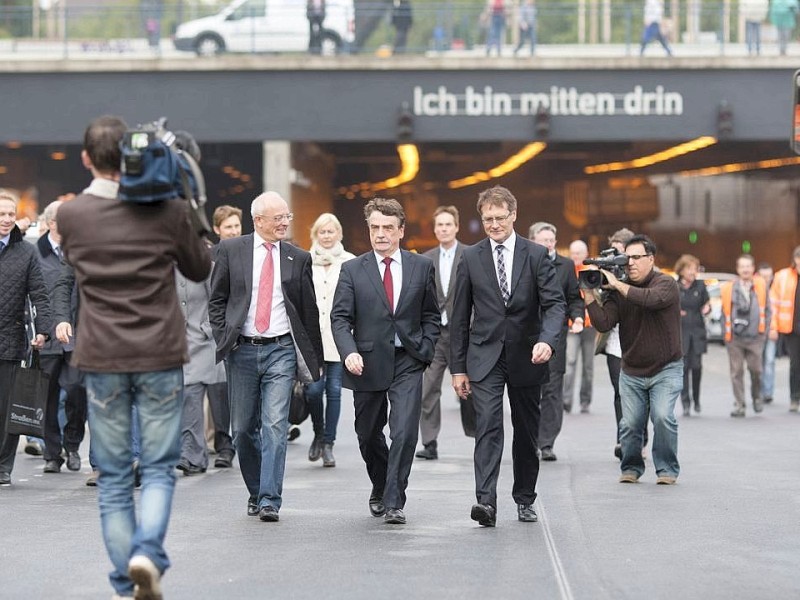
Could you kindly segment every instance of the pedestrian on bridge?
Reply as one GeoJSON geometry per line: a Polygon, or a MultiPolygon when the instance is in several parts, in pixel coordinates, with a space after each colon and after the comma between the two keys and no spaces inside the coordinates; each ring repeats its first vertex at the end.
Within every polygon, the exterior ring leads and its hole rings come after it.
{"type": "Polygon", "coordinates": [[[645,28],[643,32],[641,42],[640,55],[643,56],[646,46],[654,39],[660,42],[668,56],[672,56],[672,52],[666,39],[663,32],[663,15],[664,9],[663,4],[663,0],[646,0],[644,8],[644,24],[645,28]]]}

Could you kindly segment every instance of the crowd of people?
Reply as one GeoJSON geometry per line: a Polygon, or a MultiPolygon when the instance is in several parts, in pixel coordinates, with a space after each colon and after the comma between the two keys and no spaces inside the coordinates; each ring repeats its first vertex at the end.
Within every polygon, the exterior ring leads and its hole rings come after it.
{"type": "MultiPolygon", "coordinates": [[[[649,237],[622,228],[607,239],[621,271],[601,265],[600,283],[587,272],[587,243],[574,239],[565,258],[557,253],[557,227],[542,220],[531,225],[526,239],[515,232],[517,199],[499,185],[480,192],[476,207],[486,237],[472,246],[458,241],[460,214],[455,206],[438,206],[432,217],[438,245],[422,255],[401,248],[406,222],[403,206],[395,199],[373,198],[363,208],[371,249],[358,257],[344,250],[342,225],[333,213],[320,214],[310,230],[310,253],[287,241],[293,215],[286,200],[271,190],[256,196],[249,210],[255,232],[242,236],[242,210],[221,205],[213,214],[214,246],[197,234],[182,198],[151,205],[119,201],[120,142],[128,127],[118,116],[95,119],[86,130],[82,160],[93,181],[73,200],[48,204],[42,218],[46,232],[29,244],[16,221],[17,197],[0,190],[0,417],[8,413],[10,384],[17,365],[33,347],[42,355],[41,366],[50,375],[43,447],[44,473],[81,469],[80,449],[89,416],[91,484],[97,484],[103,538],[113,569],[109,577],[116,598],[161,599],[160,578],[170,565],[164,546],[177,472],[193,477],[208,470],[212,445],[215,468],[240,470],[247,491],[246,514],[263,522],[280,521],[291,402],[296,382],[303,383],[313,430],[307,459],[332,469],[343,387],[353,391],[356,436],[370,483],[368,512],[391,525],[406,524],[406,492],[414,459],[438,460],[444,371],[449,369],[455,396],[473,412],[475,499],[469,517],[483,527],[495,527],[498,508],[497,484],[503,451],[504,396],[511,405],[513,478],[512,497],[520,523],[537,522],[535,503],[540,461],[556,461],[555,445],[577,387],[581,414],[591,411],[594,354],[605,354],[614,396],[621,483],[637,483],[644,473],[649,420],[652,424],[652,460],[658,485],[674,485],[679,477],[677,402],[680,398],[684,417],[699,412],[709,293],[698,277],[701,262],[691,254],[679,257],[673,277],[656,268],[657,246],[649,237]],[[133,491],[141,485],[137,511],[133,491]],[[62,400],[67,418],[57,418],[62,400]],[[27,314],[36,333],[25,328],[27,314]]],[[[720,293],[734,399],[732,418],[746,416],[744,369],[748,367],[753,412],[759,413],[774,396],[774,362],[779,340],[790,356],[790,411],[800,411],[800,246],[790,266],[775,272],[746,253],[736,259],[736,278],[722,283],[720,293]]],[[[10,485],[19,439],[0,430],[0,485],[10,485]]],[[[186,146],[199,162],[199,148],[186,146]]]]}

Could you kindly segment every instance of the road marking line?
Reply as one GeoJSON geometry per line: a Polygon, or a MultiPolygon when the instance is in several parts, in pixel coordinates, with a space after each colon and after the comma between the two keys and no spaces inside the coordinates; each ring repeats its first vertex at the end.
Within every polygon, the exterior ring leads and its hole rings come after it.
{"type": "Polygon", "coordinates": [[[543,528],[548,551],[555,572],[560,594],[561,600],[575,600],[563,565],[556,547],[552,533],[543,503],[541,499],[537,499],[539,514],[539,520],[543,528]]]}

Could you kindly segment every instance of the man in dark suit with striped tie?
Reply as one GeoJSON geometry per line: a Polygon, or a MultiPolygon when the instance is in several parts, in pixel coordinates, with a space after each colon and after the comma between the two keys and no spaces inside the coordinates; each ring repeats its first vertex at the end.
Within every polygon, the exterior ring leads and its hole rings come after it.
{"type": "Polygon", "coordinates": [[[503,396],[507,386],[514,432],[512,450],[514,477],[512,492],[520,522],[537,521],[534,505],[539,464],[536,452],[539,426],[541,386],[549,377],[548,364],[559,338],[565,316],[565,300],[545,248],[516,234],[513,227],[517,217],[517,201],[508,189],[497,186],[480,193],[477,206],[487,238],[465,249],[456,276],[454,302],[450,321],[451,337],[451,368],[454,388],[462,399],[472,394],[476,415],[476,435],[474,456],[477,504],[472,507],[471,518],[487,528],[496,524],[497,498],[496,489],[503,449],[503,396]]]}

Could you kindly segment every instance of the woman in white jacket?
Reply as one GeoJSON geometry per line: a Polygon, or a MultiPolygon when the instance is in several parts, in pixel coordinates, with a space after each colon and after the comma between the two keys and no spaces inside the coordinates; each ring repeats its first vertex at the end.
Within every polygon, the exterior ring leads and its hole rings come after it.
{"type": "Polygon", "coordinates": [[[316,220],[311,229],[311,248],[313,280],[318,307],[324,354],[324,372],[320,380],[307,386],[306,394],[314,431],[314,439],[310,447],[308,457],[310,461],[317,461],[322,456],[324,467],[335,467],[335,460],[332,449],[336,438],[336,431],[339,417],[342,381],[342,364],[333,339],[331,328],[330,313],[342,263],[353,258],[354,255],[344,250],[342,243],[343,233],[341,224],[335,215],[323,212],[316,220]],[[323,408],[323,392],[327,400],[323,408]]]}

